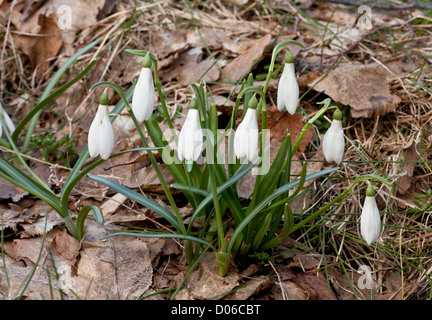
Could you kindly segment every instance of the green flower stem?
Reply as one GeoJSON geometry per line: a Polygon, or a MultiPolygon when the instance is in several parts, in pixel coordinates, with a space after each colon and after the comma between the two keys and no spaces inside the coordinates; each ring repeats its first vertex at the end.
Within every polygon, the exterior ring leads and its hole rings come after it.
{"type": "Polygon", "coordinates": [[[82,239],[78,239],[77,228],[75,223],[69,214],[68,211],[64,217],[63,216],[63,221],[64,221],[67,228],[70,234],[75,238],[79,240],[81,240],[82,239]]]}
{"type": "Polygon", "coordinates": [[[219,247],[221,251],[225,251],[225,239],[223,225],[222,216],[220,208],[219,197],[217,192],[217,188],[214,171],[213,166],[214,165],[208,165],[211,166],[209,171],[211,188],[212,189],[213,199],[215,211],[215,218],[217,222],[217,228],[219,244],[219,247]]]}
{"type": "Polygon", "coordinates": [[[154,67],[153,72],[155,80],[155,84],[161,103],[164,113],[165,118],[166,118],[168,125],[172,131],[176,139],[177,137],[176,132],[175,132],[173,123],[167,107],[163,93],[162,88],[161,82],[157,72],[158,70],[157,63],[157,59],[151,53],[151,57],[154,63],[154,67]]]}
{"type": "Polygon", "coordinates": [[[292,148],[291,155],[291,157],[293,157],[299,146],[305,134],[310,126],[318,119],[328,110],[330,106],[331,100],[330,98],[326,98],[326,99],[319,103],[320,104],[324,104],[324,106],[319,110],[315,116],[308,120],[308,121],[304,126],[302,129],[300,134],[292,148]]]}
{"type": "Polygon", "coordinates": [[[314,219],[324,212],[330,207],[336,203],[341,199],[358,183],[371,180],[372,179],[390,186],[391,184],[390,182],[383,178],[373,174],[369,174],[367,175],[363,175],[356,178],[348,188],[347,188],[340,194],[332,200],[315,212],[297,224],[291,229],[291,233],[295,231],[305,225],[310,221],[314,219]]]}
{"type": "Polygon", "coordinates": [[[230,258],[230,254],[222,251],[218,252],[217,251],[216,257],[219,267],[218,271],[218,275],[223,277],[227,274],[229,266],[230,258]]]}

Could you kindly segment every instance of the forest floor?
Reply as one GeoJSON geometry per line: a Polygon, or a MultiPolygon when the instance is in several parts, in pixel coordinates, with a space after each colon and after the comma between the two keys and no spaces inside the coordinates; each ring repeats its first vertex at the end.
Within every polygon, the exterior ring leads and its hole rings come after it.
{"type": "MultiPolygon", "coordinates": [[[[34,172],[54,190],[60,191],[76,160],[87,145],[88,130],[96,112],[101,88],[88,91],[98,81],[112,81],[126,93],[141,71],[141,57],[128,53],[126,48],[151,51],[158,60],[158,72],[175,127],[182,127],[192,95],[189,84],[205,81],[218,109],[220,122],[229,121],[238,91],[233,90],[233,83],[240,83],[252,72],[258,86],[263,86],[274,46],[282,40],[293,39],[305,47],[291,46],[302,99],[294,116],[276,109],[277,86],[283,66],[279,56],[268,88],[269,127],[272,131],[272,149],[275,153],[288,127],[293,136],[298,136],[304,123],[317,112],[319,102],[329,97],[344,113],[345,154],[335,179],[324,178],[305,184],[304,191],[291,205],[296,218],[327,203],[347,188],[352,180],[363,174],[376,174],[390,181],[392,186],[376,185],[376,197],[383,225],[380,240],[369,246],[361,238],[359,224],[365,188],[356,187],[348,197],[333,210],[293,233],[277,248],[256,255],[243,265],[233,257],[228,275],[218,277],[216,256],[208,251],[194,270],[188,269],[183,253],[182,240],[120,236],[101,239],[112,232],[132,228],[165,228],[164,221],[155,212],[100,184],[84,177],[76,186],[69,199],[69,208],[74,211],[88,204],[100,206],[105,221],[104,225],[88,219],[85,237],[80,243],[66,231],[63,221],[49,205],[4,179],[0,179],[0,208],[2,223],[2,252],[0,274],[0,299],[136,299],[331,300],[369,299],[374,300],[423,300],[432,298],[432,226],[429,218],[432,211],[432,84],[429,76],[432,57],[432,8],[424,2],[382,1],[373,2],[347,1],[250,1],[246,0],[184,1],[157,0],[152,2],[127,0],[27,1],[1,1],[0,8],[1,28],[0,101],[16,125],[37,104],[55,73],[80,49],[90,46],[58,80],[55,89],[71,80],[96,58],[93,69],[42,110],[25,156],[34,172]],[[48,152],[49,132],[58,142],[66,135],[73,138],[72,148],[65,150],[64,145],[48,152]]],[[[136,151],[108,160],[92,171],[142,193],[169,209],[169,204],[145,151],[136,151]]],[[[307,160],[308,173],[335,166],[326,162],[319,145],[332,117],[329,113],[313,125],[293,159],[293,174],[300,174],[303,160],[307,160]]],[[[112,124],[116,133],[114,153],[141,146],[140,137],[125,109],[112,124]]],[[[238,194],[245,202],[251,194],[254,176],[248,175],[238,182],[238,194]]],[[[186,222],[193,210],[177,190],[172,189],[186,222]]],[[[121,102],[118,95],[109,90],[111,106],[121,102]]],[[[162,128],[168,128],[159,108],[155,110],[162,128]]],[[[163,170],[169,186],[174,182],[167,170],[163,170]]],[[[1,147],[6,160],[11,151],[1,147]]]]}

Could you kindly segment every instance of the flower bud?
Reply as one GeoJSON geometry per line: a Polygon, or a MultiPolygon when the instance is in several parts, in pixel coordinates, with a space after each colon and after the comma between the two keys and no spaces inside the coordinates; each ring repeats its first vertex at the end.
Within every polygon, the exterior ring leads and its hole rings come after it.
{"type": "Polygon", "coordinates": [[[201,128],[199,113],[196,98],[193,98],[189,107],[189,111],[184,124],[181,130],[179,135],[178,146],[178,157],[180,161],[186,160],[187,164],[197,160],[202,151],[203,145],[203,136],[201,128]]]}
{"type": "Polygon", "coordinates": [[[287,111],[291,114],[295,113],[298,105],[299,97],[299,88],[295,74],[294,59],[292,54],[289,50],[285,56],[285,63],[284,67],[283,72],[279,81],[278,89],[277,94],[277,107],[281,112],[285,105],[287,111]]]}
{"type": "Polygon", "coordinates": [[[366,191],[366,196],[361,214],[360,227],[362,237],[369,245],[374,242],[379,238],[381,226],[380,214],[376,203],[375,196],[375,191],[371,184],[369,185],[366,191]]]}
{"type": "Polygon", "coordinates": [[[99,154],[102,159],[107,160],[110,156],[112,152],[114,144],[114,137],[113,128],[109,117],[108,106],[108,96],[106,90],[102,94],[100,98],[100,103],[95,117],[90,127],[88,137],[88,147],[89,153],[92,158],[97,157],[99,154]]]}
{"type": "Polygon", "coordinates": [[[137,121],[142,122],[150,119],[154,109],[155,91],[152,72],[151,67],[151,59],[148,53],[144,58],[142,62],[142,69],[135,87],[132,99],[132,109],[137,121]]]}
{"type": "Polygon", "coordinates": [[[257,104],[257,100],[254,95],[249,102],[249,105],[245,115],[242,121],[239,125],[235,133],[234,140],[234,151],[237,158],[241,158],[246,157],[250,161],[254,159],[257,154],[258,142],[259,138],[257,118],[256,110],[257,104]]]}
{"type": "Polygon", "coordinates": [[[334,162],[340,164],[343,158],[344,151],[345,147],[345,141],[343,133],[342,120],[342,113],[338,108],[334,113],[332,122],[330,127],[325,134],[322,145],[324,154],[327,162],[334,162]]]}
{"type": "MultiPolygon", "coordinates": [[[[7,113],[3,108],[0,102],[0,112],[1,112],[7,128],[11,134],[15,131],[15,125],[14,125],[12,120],[7,113]]],[[[0,136],[1,136],[3,132],[3,128],[0,122],[0,136]]]]}

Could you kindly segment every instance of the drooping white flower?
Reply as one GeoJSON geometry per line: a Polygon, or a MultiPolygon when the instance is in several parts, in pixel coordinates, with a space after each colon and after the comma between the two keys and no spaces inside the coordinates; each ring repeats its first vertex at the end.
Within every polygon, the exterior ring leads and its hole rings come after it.
{"type": "Polygon", "coordinates": [[[252,161],[257,154],[259,136],[257,118],[257,113],[256,111],[257,101],[254,95],[249,104],[249,105],[245,115],[242,121],[239,125],[235,133],[234,138],[234,152],[237,158],[241,158],[246,157],[248,161],[252,161]]]}
{"type": "Polygon", "coordinates": [[[203,148],[203,134],[201,128],[199,112],[197,106],[197,101],[194,97],[191,102],[187,116],[184,124],[180,132],[178,140],[178,157],[180,161],[185,160],[187,164],[196,161],[199,157],[203,148]]]}
{"type": "Polygon", "coordinates": [[[369,185],[366,192],[366,196],[362,210],[360,222],[360,229],[362,238],[366,241],[369,245],[374,242],[379,238],[381,226],[381,222],[379,210],[376,203],[375,194],[373,187],[369,185]]]}
{"type": "MultiPolygon", "coordinates": [[[[7,113],[3,108],[0,102],[0,111],[2,114],[7,128],[10,134],[12,134],[15,130],[15,125],[14,125],[12,120],[7,113]]],[[[2,136],[3,131],[4,130],[0,122],[0,136],[2,136]]]]}
{"type": "Polygon", "coordinates": [[[291,114],[295,113],[298,105],[299,97],[299,88],[296,77],[295,73],[294,60],[293,56],[289,50],[285,56],[285,63],[284,67],[283,72],[279,81],[278,89],[277,94],[277,107],[281,112],[285,105],[287,111],[291,114]]]}
{"type": "Polygon", "coordinates": [[[324,154],[327,162],[334,162],[340,164],[343,158],[345,146],[345,141],[343,133],[342,120],[342,115],[341,111],[337,109],[333,115],[333,119],[331,125],[325,134],[322,145],[324,154]]]}
{"type": "Polygon", "coordinates": [[[142,122],[145,120],[149,120],[151,116],[154,109],[155,89],[154,85],[152,72],[151,67],[151,61],[149,55],[147,54],[142,63],[142,68],[137,82],[134,91],[132,99],[132,109],[137,121],[142,122]]]}
{"type": "Polygon", "coordinates": [[[108,104],[108,96],[105,90],[101,97],[99,106],[95,117],[90,127],[88,137],[88,147],[89,153],[92,158],[97,157],[99,154],[101,158],[105,160],[109,158],[112,152],[114,144],[114,134],[112,125],[109,117],[108,104]]]}

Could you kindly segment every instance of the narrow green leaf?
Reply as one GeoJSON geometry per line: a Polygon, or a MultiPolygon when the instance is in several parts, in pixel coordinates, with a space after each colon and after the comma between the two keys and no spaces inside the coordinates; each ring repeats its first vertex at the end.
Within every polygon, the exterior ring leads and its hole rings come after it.
{"type": "Polygon", "coordinates": [[[76,236],[79,241],[81,241],[84,235],[85,231],[84,224],[89,212],[93,211],[96,221],[103,224],[104,220],[103,215],[99,207],[98,207],[94,205],[85,205],[80,211],[78,215],[76,226],[76,236]]]}
{"type": "MultiPolygon", "coordinates": [[[[78,58],[89,50],[97,44],[101,40],[98,39],[87,45],[78,51],[67,60],[55,73],[51,78],[50,82],[48,83],[43,92],[40,99],[43,100],[48,97],[51,91],[66,71],[78,58]]],[[[28,129],[22,148],[22,152],[26,151],[35,127],[37,121],[40,115],[41,111],[40,109],[31,120],[28,129]]]]}
{"type": "Polygon", "coordinates": [[[47,202],[57,211],[60,209],[60,205],[59,200],[53,193],[48,191],[45,187],[40,185],[34,181],[32,179],[0,157],[0,174],[3,178],[7,180],[13,184],[27,191],[37,197],[47,202]]]}
{"type": "MultiPolygon", "coordinates": [[[[259,159],[255,159],[255,161],[251,162],[247,167],[242,169],[237,172],[228,180],[223,184],[218,187],[217,188],[217,194],[221,194],[221,193],[239,180],[245,175],[256,165],[256,161],[259,159]]],[[[193,214],[190,221],[190,226],[192,223],[199,214],[213,199],[213,198],[212,194],[209,194],[199,205],[193,214]]]]}
{"type": "Polygon", "coordinates": [[[285,204],[284,211],[284,222],[282,230],[280,234],[267,242],[261,245],[258,250],[265,250],[276,246],[283,242],[285,239],[290,233],[293,226],[294,221],[292,211],[289,204],[285,204]]]}
{"type": "Polygon", "coordinates": [[[143,205],[159,214],[175,227],[178,232],[181,232],[182,229],[174,214],[167,209],[156,202],[148,198],[141,194],[136,192],[113,181],[105,178],[93,175],[88,175],[89,178],[95,181],[103,184],[114,190],[119,193],[124,195],[130,199],[143,205]]]}
{"type": "Polygon", "coordinates": [[[27,123],[44,107],[60,95],[75,83],[83,77],[92,69],[96,62],[94,59],[84,70],[73,79],[55,91],[46,98],[39,102],[17,125],[15,130],[12,135],[12,138],[16,144],[19,136],[19,135],[27,123]]]}
{"type": "MultiPolygon", "coordinates": [[[[295,187],[300,183],[300,179],[296,179],[279,188],[274,192],[259,203],[255,205],[253,209],[243,220],[236,228],[234,232],[229,241],[227,249],[229,253],[235,242],[237,237],[256,215],[260,213],[262,209],[269,205],[269,203],[280,195],[289,190],[295,187]]],[[[319,171],[311,174],[306,177],[306,181],[312,180],[317,178],[331,173],[337,170],[339,168],[331,168],[319,171]]]]}
{"type": "Polygon", "coordinates": [[[178,189],[184,191],[186,190],[190,192],[199,194],[205,196],[205,197],[209,195],[211,193],[206,190],[204,190],[200,188],[194,186],[182,184],[180,183],[174,183],[170,186],[173,188],[178,189]]]}
{"type": "Polygon", "coordinates": [[[290,135],[288,134],[285,138],[277,153],[277,154],[269,170],[262,180],[259,183],[257,187],[256,192],[253,196],[257,198],[256,201],[260,202],[259,201],[264,198],[273,191],[277,184],[279,176],[283,170],[284,166],[283,165],[287,158],[288,151],[290,146],[290,135]]]}

